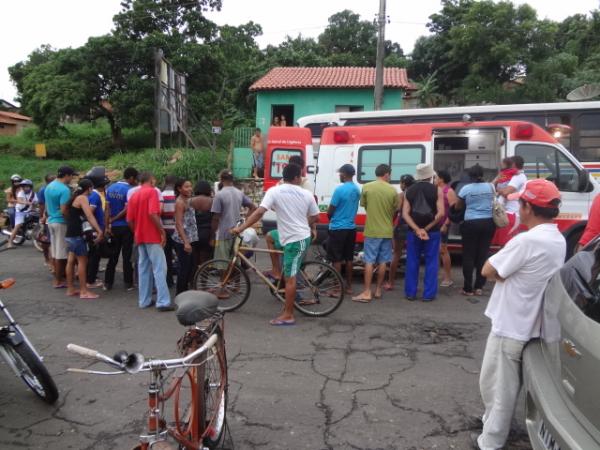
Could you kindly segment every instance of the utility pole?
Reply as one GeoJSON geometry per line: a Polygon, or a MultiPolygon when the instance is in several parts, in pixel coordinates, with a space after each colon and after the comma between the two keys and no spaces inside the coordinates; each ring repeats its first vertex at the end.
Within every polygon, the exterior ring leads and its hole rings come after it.
{"type": "Polygon", "coordinates": [[[384,45],[385,41],[386,7],[386,0],[380,0],[379,13],[377,16],[378,34],[376,61],[376,70],[374,92],[374,110],[381,110],[383,102],[384,72],[384,64],[385,49],[384,45]]]}
{"type": "Polygon", "coordinates": [[[160,121],[161,117],[161,104],[161,67],[163,56],[163,51],[160,49],[156,49],[155,52],[154,64],[155,66],[155,87],[154,110],[155,139],[155,145],[156,149],[161,149],[161,125],[160,121]]]}

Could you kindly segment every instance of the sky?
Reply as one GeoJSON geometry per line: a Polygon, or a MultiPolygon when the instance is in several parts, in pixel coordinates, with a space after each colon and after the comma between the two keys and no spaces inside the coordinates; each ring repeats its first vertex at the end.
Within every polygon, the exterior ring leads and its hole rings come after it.
{"type": "MultiPolygon", "coordinates": [[[[85,43],[90,36],[96,36],[109,33],[113,27],[112,17],[120,11],[120,0],[25,0],[11,1],[5,0],[2,6],[3,20],[0,29],[0,98],[13,101],[17,91],[9,78],[8,67],[27,58],[29,53],[43,44],[49,44],[55,48],[76,47],[85,43]]],[[[316,37],[326,28],[328,16],[345,9],[349,9],[361,15],[363,20],[373,20],[378,10],[380,0],[223,0],[223,7],[221,11],[206,14],[218,24],[240,25],[251,20],[262,25],[263,35],[256,40],[262,48],[270,44],[276,45],[285,40],[286,35],[316,37]]],[[[427,34],[426,24],[430,15],[440,10],[440,0],[387,0],[387,13],[390,22],[386,27],[386,39],[399,42],[405,53],[410,53],[418,36],[427,34]]],[[[600,6],[600,0],[570,0],[566,2],[555,0],[512,0],[516,4],[529,3],[538,13],[538,17],[559,21],[573,14],[586,13],[600,6]]]]}

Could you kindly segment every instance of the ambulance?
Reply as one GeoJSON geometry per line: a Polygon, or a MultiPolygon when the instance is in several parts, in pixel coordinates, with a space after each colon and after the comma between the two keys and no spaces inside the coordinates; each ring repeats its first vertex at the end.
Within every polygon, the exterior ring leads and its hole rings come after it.
{"type": "MultiPolygon", "coordinates": [[[[355,182],[361,187],[375,179],[375,168],[382,163],[391,166],[391,183],[399,191],[399,178],[405,174],[415,175],[416,165],[420,163],[432,164],[435,170],[447,170],[455,183],[464,181],[467,169],[477,164],[483,167],[486,180],[491,181],[497,174],[501,158],[519,155],[525,160],[525,173],[529,179],[544,178],[554,182],[562,193],[561,212],[556,222],[567,240],[569,255],[573,250],[586,224],[591,201],[600,191],[600,185],[558,140],[538,125],[527,122],[510,120],[477,122],[468,120],[461,122],[385,125],[337,126],[323,128],[318,155],[313,153],[310,129],[297,127],[271,128],[268,138],[265,169],[265,190],[278,182],[287,159],[294,154],[302,156],[306,162],[305,175],[314,180],[314,194],[320,210],[319,232],[321,238],[325,236],[328,225],[327,211],[334,190],[340,184],[337,170],[344,164],[352,164],[356,170],[355,182]]],[[[360,207],[356,218],[358,242],[362,242],[362,233],[366,217],[364,209],[360,207]]],[[[450,228],[450,244],[455,247],[461,244],[457,225],[450,228]]],[[[276,217],[272,214],[265,218],[263,225],[267,230],[276,227],[276,217]]]]}

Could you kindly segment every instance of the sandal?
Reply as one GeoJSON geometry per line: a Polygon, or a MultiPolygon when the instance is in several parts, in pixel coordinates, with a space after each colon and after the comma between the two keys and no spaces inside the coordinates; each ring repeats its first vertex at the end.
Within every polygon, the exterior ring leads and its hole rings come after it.
{"type": "Polygon", "coordinates": [[[474,294],[474,295],[479,296],[483,296],[483,290],[481,289],[475,289],[474,294]]]}
{"type": "Polygon", "coordinates": [[[465,289],[461,290],[461,294],[465,296],[471,297],[475,295],[473,294],[475,293],[466,291],[464,290],[465,289]]]}
{"type": "Polygon", "coordinates": [[[453,286],[454,282],[451,280],[443,280],[440,284],[441,287],[449,287],[453,286]]]}
{"type": "Polygon", "coordinates": [[[78,297],[81,299],[95,299],[99,298],[99,295],[91,293],[87,293],[89,294],[83,294],[78,297]]]}

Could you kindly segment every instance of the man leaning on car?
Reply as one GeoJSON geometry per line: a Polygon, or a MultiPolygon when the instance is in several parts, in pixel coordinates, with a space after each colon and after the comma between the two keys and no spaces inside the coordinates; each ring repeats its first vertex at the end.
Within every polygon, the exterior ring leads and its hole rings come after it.
{"type": "Polygon", "coordinates": [[[521,384],[522,352],[528,341],[540,336],[543,291],[548,281],[563,264],[566,252],[566,241],[552,220],[559,215],[560,193],[554,184],[546,180],[537,179],[528,182],[523,191],[518,195],[520,206],[520,220],[529,230],[514,237],[501,251],[488,259],[482,270],[483,276],[496,281],[485,313],[491,320],[491,329],[485,349],[480,376],[480,389],[485,411],[482,419],[483,429],[479,436],[474,435],[476,447],[483,450],[500,449],[505,445],[521,384]]]}

